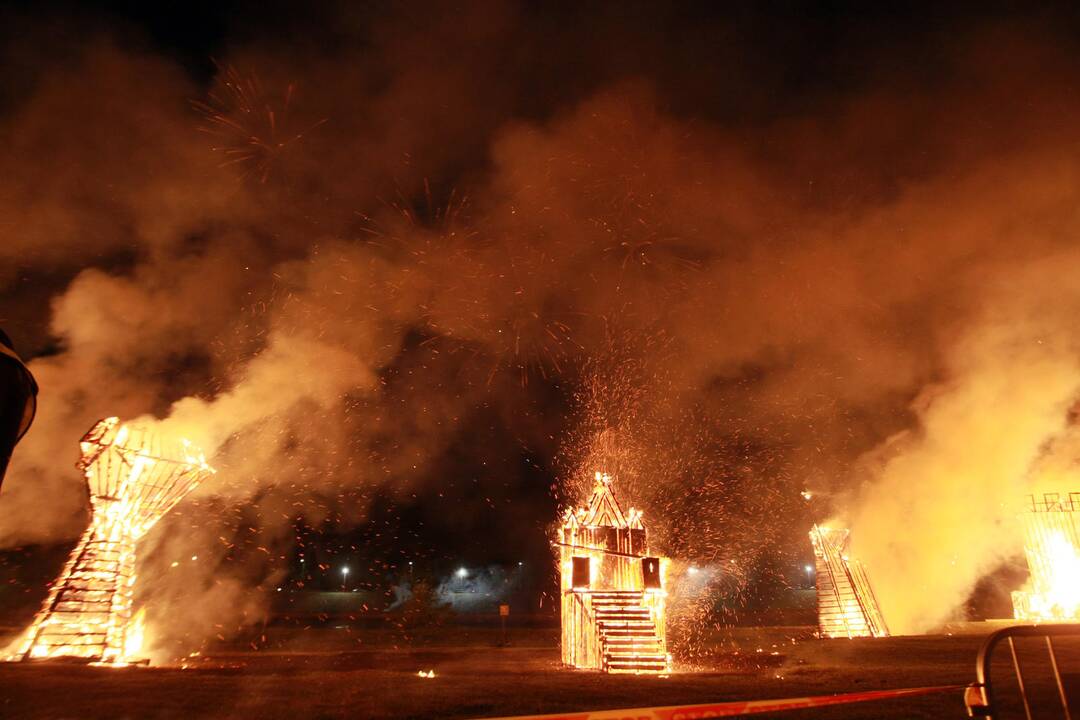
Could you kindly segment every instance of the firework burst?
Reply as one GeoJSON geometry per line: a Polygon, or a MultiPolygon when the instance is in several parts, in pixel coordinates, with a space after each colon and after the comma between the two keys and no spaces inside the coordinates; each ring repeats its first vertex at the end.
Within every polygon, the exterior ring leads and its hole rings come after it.
{"type": "Polygon", "coordinates": [[[429,185],[424,181],[424,201],[419,205],[402,198],[384,204],[390,211],[377,220],[359,213],[363,231],[398,270],[387,288],[390,295],[422,299],[414,309],[419,329],[428,337],[423,343],[434,352],[469,355],[469,364],[480,367],[488,385],[500,371],[514,372],[523,388],[534,375],[547,379],[559,376],[582,346],[574,339],[574,320],[559,300],[557,259],[550,253],[531,247],[508,247],[507,243],[494,243],[470,223],[468,198],[451,191],[446,203],[434,202],[429,185]]]}
{"type": "Polygon", "coordinates": [[[510,291],[496,324],[498,361],[516,371],[523,386],[527,384],[530,375],[534,373],[545,379],[560,375],[573,352],[582,348],[575,340],[568,312],[562,308],[557,295],[544,279],[557,274],[553,258],[541,251],[527,252],[510,254],[492,270],[509,282],[499,285],[510,291]]]}
{"type": "Polygon", "coordinates": [[[549,380],[561,375],[583,348],[575,338],[574,325],[582,317],[572,315],[560,301],[556,286],[550,280],[556,272],[555,259],[541,251],[528,249],[520,250],[489,246],[470,256],[470,273],[457,283],[455,295],[440,298],[440,312],[433,315],[432,329],[473,348],[475,362],[486,365],[485,376],[488,385],[500,371],[513,372],[522,388],[529,386],[530,378],[537,377],[549,380]]]}
{"type": "Polygon", "coordinates": [[[244,176],[257,177],[260,183],[265,183],[273,170],[287,151],[312,131],[326,122],[326,118],[318,120],[299,131],[295,130],[292,108],[296,87],[294,83],[288,83],[283,92],[270,92],[255,72],[242,72],[229,64],[219,68],[219,88],[209,93],[206,101],[192,101],[192,106],[201,114],[203,122],[199,129],[215,138],[216,143],[213,149],[223,155],[222,167],[235,166],[241,168],[244,176]]]}

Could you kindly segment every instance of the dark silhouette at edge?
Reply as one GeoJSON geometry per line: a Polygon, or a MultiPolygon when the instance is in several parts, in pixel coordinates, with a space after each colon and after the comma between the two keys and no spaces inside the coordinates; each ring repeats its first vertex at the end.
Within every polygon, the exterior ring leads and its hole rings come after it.
{"type": "Polygon", "coordinates": [[[13,344],[5,332],[0,328],[0,488],[2,488],[4,477],[13,452],[16,445],[32,424],[36,411],[37,384],[29,370],[15,351],[13,344]]]}

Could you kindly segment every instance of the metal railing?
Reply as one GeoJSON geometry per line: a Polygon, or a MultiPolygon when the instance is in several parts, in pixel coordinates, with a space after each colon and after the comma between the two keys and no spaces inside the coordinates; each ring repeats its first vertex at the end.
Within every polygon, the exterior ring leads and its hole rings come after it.
{"type": "Polygon", "coordinates": [[[1080,624],[1045,624],[1041,625],[1023,625],[1007,627],[990,634],[981,646],[976,662],[976,681],[966,688],[964,698],[969,717],[1000,718],[1000,704],[995,696],[991,675],[991,662],[996,648],[1004,640],[1008,645],[1026,720],[1032,720],[1032,710],[1014,638],[1027,637],[1044,637],[1063,718],[1068,720],[1072,718],[1065,687],[1052,638],[1067,636],[1080,636],[1080,624]]]}

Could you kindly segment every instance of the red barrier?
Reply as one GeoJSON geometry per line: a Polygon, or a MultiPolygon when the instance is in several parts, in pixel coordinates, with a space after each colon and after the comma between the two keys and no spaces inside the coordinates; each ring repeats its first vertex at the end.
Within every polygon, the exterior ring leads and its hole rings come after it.
{"type": "Polygon", "coordinates": [[[964,685],[952,685],[862,692],[820,696],[744,701],[736,701],[713,704],[635,708],[493,718],[483,720],[702,720],[710,718],[730,717],[788,710],[820,707],[961,690],[964,685]]]}

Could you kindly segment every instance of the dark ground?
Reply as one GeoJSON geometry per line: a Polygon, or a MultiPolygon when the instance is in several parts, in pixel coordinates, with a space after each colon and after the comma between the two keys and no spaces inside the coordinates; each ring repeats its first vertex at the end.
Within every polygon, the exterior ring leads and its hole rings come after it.
{"type": "MultiPolygon", "coordinates": [[[[388,631],[329,624],[315,627],[270,627],[267,648],[257,651],[224,644],[192,662],[194,667],[105,668],[73,665],[0,663],[0,716],[6,720],[22,718],[261,718],[463,718],[562,711],[758,699],[932,685],[963,684],[974,680],[974,658],[989,624],[959,626],[953,635],[854,640],[817,640],[808,628],[743,628],[721,631],[707,644],[717,650],[697,666],[666,678],[613,676],[559,669],[556,628],[517,628],[510,630],[511,647],[496,648],[497,631],[489,627],[459,627],[421,632],[405,647],[388,631]],[[421,669],[435,669],[435,679],[418,678],[421,669]]],[[[756,717],[817,718],[961,718],[965,716],[960,690],[941,694],[816,710],[799,710],[756,717]]],[[[1075,687],[1080,647],[1063,651],[1075,687]]]]}

